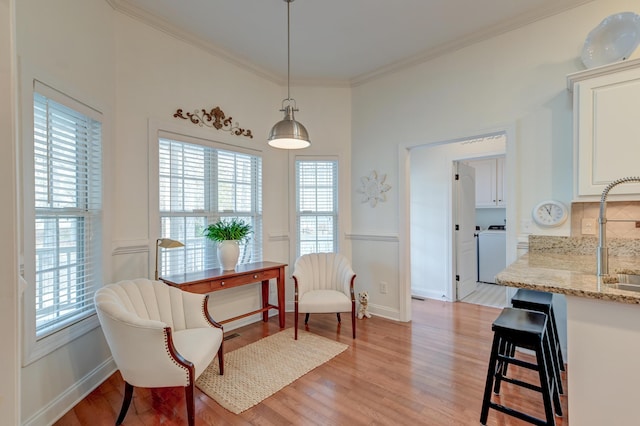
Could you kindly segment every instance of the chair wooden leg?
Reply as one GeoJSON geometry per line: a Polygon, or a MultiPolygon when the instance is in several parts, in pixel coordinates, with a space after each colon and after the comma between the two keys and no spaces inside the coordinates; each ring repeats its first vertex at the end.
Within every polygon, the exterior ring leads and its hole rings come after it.
{"type": "Polygon", "coordinates": [[[352,329],[353,339],[357,338],[356,337],[356,317],[355,310],[352,309],[351,315],[352,323],[352,329]]]}
{"type": "Polygon", "coordinates": [[[341,323],[341,317],[340,313],[335,314],[337,315],[338,324],[339,323],[341,323]]]}
{"type": "Polygon", "coordinates": [[[310,314],[308,313],[306,313],[305,318],[305,325],[307,325],[309,318],[310,314]]]}
{"type": "Polygon", "coordinates": [[[222,375],[224,374],[224,360],[223,345],[224,339],[220,346],[217,354],[218,358],[219,366],[219,374],[222,375]]]}
{"type": "Polygon", "coordinates": [[[195,413],[194,390],[194,382],[192,382],[185,387],[185,396],[187,409],[188,423],[189,426],[195,426],[195,413]]]}
{"type": "Polygon", "coordinates": [[[121,425],[125,417],[131,402],[133,393],[133,386],[127,382],[125,382],[125,390],[123,402],[122,407],[116,422],[116,425],[121,425]]]}
{"type": "Polygon", "coordinates": [[[295,305],[294,314],[294,339],[297,340],[298,336],[298,330],[299,316],[297,304],[295,305]]]}

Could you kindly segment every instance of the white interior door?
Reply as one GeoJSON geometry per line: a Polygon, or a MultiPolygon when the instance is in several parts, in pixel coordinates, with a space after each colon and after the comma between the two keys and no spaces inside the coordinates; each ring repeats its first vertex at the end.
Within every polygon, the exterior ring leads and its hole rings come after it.
{"type": "Polygon", "coordinates": [[[454,186],[455,202],[454,214],[456,227],[455,236],[455,256],[456,300],[461,300],[476,290],[477,284],[477,248],[475,234],[475,169],[460,162],[456,162],[456,169],[457,179],[454,186]]]}

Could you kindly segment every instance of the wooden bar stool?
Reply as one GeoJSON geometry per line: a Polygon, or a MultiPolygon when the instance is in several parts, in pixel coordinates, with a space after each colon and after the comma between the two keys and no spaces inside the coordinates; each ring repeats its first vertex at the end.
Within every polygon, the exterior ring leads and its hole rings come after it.
{"type": "Polygon", "coordinates": [[[526,289],[518,289],[511,301],[514,308],[518,308],[531,310],[545,313],[549,317],[547,333],[552,344],[552,350],[554,353],[554,360],[558,369],[565,372],[565,365],[557,329],[557,324],[553,308],[553,296],[551,293],[526,289]]]}
{"type": "Polygon", "coordinates": [[[489,409],[493,409],[536,425],[555,425],[554,408],[556,415],[562,416],[562,410],[559,396],[557,378],[553,371],[551,346],[547,334],[547,315],[540,312],[505,307],[492,326],[494,335],[486,381],[480,423],[486,425],[489,409]],[[491,401],[491,394],[492,388],[497,395],[500,390],[500,385],[502,381],[536,391],[541,393],[545,412],[545,421],[528,414],[491,401]],[[538,372],[540,386],[506,376],[507,367],[511,364],[538,372]],[[530,350],[535,352],[536,363],[531,363],[514,357],[514,350],[518,347],[530,350]]]}

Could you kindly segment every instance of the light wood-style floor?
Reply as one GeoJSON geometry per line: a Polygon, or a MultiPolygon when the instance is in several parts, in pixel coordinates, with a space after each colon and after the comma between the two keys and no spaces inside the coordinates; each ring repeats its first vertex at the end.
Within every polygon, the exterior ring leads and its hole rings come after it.
{"type": "Polygon", "coordinates": [[[475,291],[463,299],[462,300],[463,302],[477,304],[485,306],[489,306],[498,308],[502,308],[511,304],[507,300],[506,291],[507,293],[507,287],[494,284],[482,283],[478,282],[475,291]]]}
{"type": "MultiPolygon", "coordinates": [[[[350,320],[345,314],[341,331],[337,325],[335,315],[310,315],[309,330],[320,335],[347,343],[351,346],[344,352],[242,414],[234,416],[196,388],[196,425],[360,425],[478,425],[492,337],[491,324],[501,309],[460,302],[452,303],[429,300],[413,300],[413,319],[412,323],[401,323],[375,317],[357,321],[357,340],[350,339],[350,320]]],[[[153,389],[135,388],[132,404],[125,420],[124,425],[185,425],[186,412],[183,388],[153,389]]],[[[117,372],[54,424],[58,426],[83,425],[114,425],[122,401],[123,381],[117,372]]],[[[543,418],[541,398],[538,393],[504,383],[499,397],[504,404],[543,418]]],[[[258,323],[229,332],[241,335],[225,342],[225,351],[229,352],[278,331],[277,318],[273,317],[268,323],[258,323]]],[[[490,409],[488,424],[495,426],[525,425],[520,421],[490,409]]],[[[514,376],[538,383],[532,372],[509,367],[514,376]]],[[[567,396],[562,396],[564,418],[556,418],[558,426],[567,426],[567,396]]],[[[287,314],[287,327],[293,326],[293,314],[287,314]]]]}

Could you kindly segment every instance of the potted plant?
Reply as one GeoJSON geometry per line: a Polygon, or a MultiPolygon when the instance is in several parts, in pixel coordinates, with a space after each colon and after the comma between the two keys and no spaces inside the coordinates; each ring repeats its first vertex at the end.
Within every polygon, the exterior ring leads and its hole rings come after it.
{"type": "Polygon", "coordinates": [[[239,244],[247,239],[252,231],[251,226],[238,218],[232,218],[230,219],[221,219],[214,223],[209,225],[204,229],[203,234],[205,237],[217,243],[218,249],[218,258],[223,270],[233,270],[237,264],[239,256],[239,244]]]}

